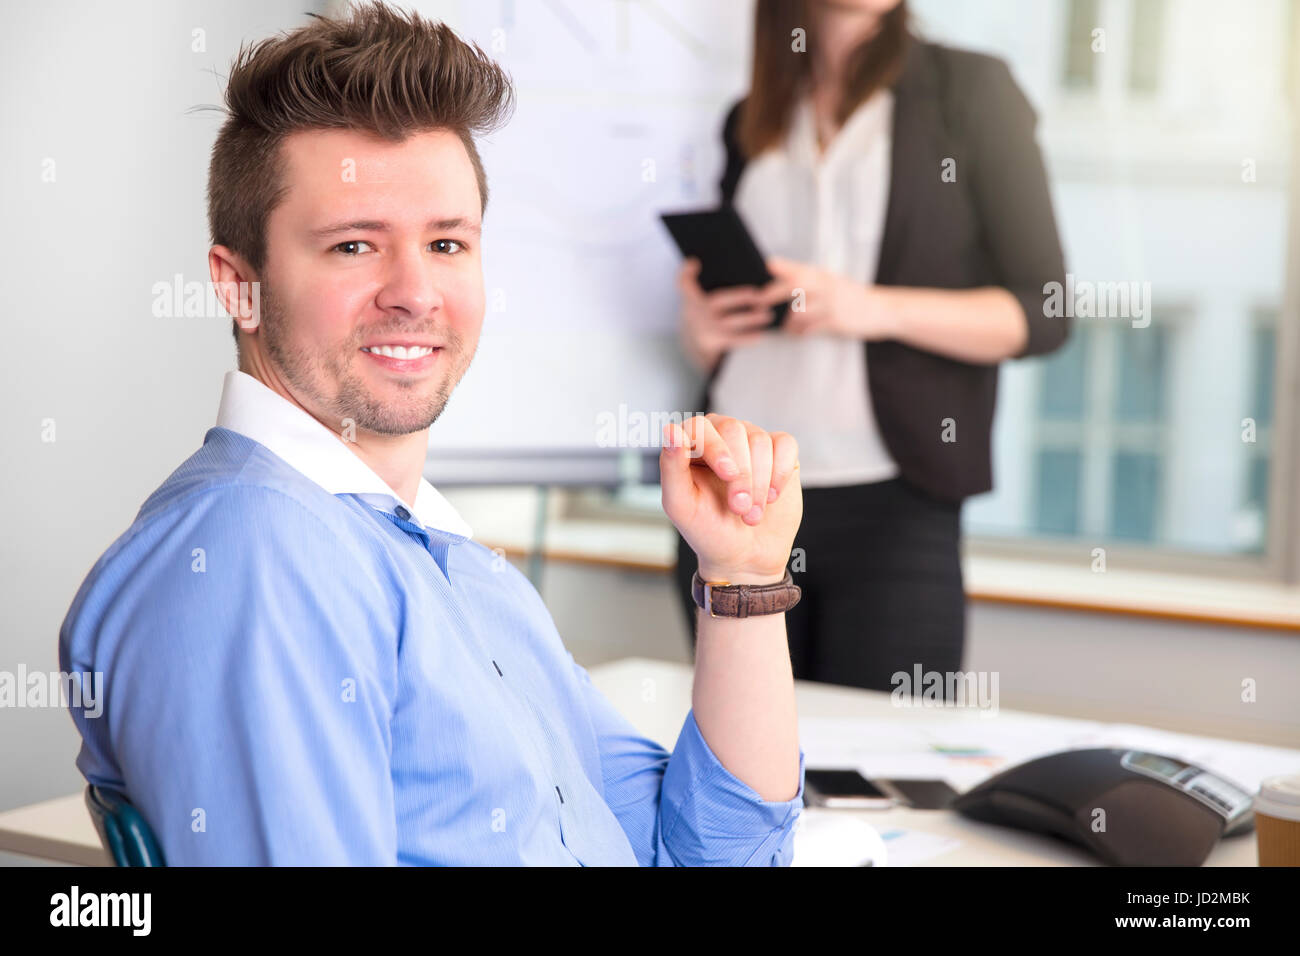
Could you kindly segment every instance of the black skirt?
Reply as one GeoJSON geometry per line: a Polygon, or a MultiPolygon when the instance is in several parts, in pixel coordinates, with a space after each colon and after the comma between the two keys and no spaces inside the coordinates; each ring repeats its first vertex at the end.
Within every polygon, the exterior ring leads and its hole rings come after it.
{"type": "MultiPolygon", "coordinates": [[[[893,674],[903,671],[911,677],[917,664],[924,671],[953,672],[961,670],[965,631],[965,604],[960,561],[960,504],[939,501],[899,478],[883,482],[803,490],[804,508],[789,567],[803,594],[798,605],[785,614],[794,678],[887,691],[894,689],[893,674]]],[[[690,583],[697,567],[694,552],[678,534],[677,587],[694,654],[696,606],[690,596],[690,583]]]]}

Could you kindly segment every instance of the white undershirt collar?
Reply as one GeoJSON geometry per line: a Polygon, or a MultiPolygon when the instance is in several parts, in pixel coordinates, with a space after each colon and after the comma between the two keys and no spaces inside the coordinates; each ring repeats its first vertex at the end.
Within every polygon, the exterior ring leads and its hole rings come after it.
{"type": "MultiPolygon", "coordinates": [[[[250,375],[240,370],[226,372],[216,426],[239,433],[262,445],[332,495],[354,494],[376,507],[399,516],[412,512],[385,481],[343,443],[341,438],[305,411],[250,375]]],[[[472,537],[472,529],[449,502],[428,480],[421,476],[415,501],[414,516],[423,526],[466,538],[472,537]]]]}

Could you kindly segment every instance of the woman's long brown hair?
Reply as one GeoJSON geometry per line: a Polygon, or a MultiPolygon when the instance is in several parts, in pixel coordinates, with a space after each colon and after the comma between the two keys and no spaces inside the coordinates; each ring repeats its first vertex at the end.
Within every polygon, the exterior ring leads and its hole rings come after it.
{"type": "MultiPolygon", "coordinates": [[[[817,26],[807,0],[758,0],[755,8],[753,62],[750,91],[738,117],[736,134],[739,145],[746,158],[756,156],[768,147],[779,144],[785,134],[796,99],[805,81],[810,79],[817,26]],[[803,29],[808,52],[795,51],[795,29],[803,29]]],[[[906,0],[882,17],[879,29],[853,51],[846,66],[845,82],[836,111],[836,126],[841,125],[864,100],[881,87],[891,85],[898,76],[909,39],[906,0]]]]}

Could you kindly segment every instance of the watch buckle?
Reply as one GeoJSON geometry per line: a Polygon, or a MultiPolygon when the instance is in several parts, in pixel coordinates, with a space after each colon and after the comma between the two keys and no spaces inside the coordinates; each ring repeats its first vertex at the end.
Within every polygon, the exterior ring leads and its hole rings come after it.
{"type": "Polygon", "coordinates": [[[704,582],[704,608],[713,619],[718,617],[713,611],[712,607],[711,590],[713,586],[727,586],[729,582],[723,581],[717,582],[704,582]]]}

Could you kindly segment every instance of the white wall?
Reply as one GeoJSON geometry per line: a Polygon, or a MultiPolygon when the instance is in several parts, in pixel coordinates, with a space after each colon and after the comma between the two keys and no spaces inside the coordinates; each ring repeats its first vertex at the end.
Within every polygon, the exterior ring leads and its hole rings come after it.
{"type": "MultiPolygon", "coordinates": [[[[153,318],[151,287],[179,272],[189,281],[206,279],[207,234],[205,196],[208,155],[219,121],[216,113],[185,115],[193,105],[220,103],[220,82],[240,42],[305,23],[305,0],[223,0],[219,2],[92,4],[60,1],[8,6],[0,41],[0,194],[6,219],[0,242],[5,331],[10,350],[0,382],[0,447],[4,448],[0,574],[0,670],[57,671],[57,630],[80,583],[98,556],[127,528],[147,495],[198,446],[215,420],[223,373],[235,364],[228,320],[153,318]],[[44,419],[54,419],[54,443],[41,441],[44,419]],[[195,29],[204,29],[205,52],[192,51],[195,29]],[[41,181],[53,159],[54,182],[41,181]]],[[[80,740],[65,709],[0,709],[0,810],[76,791],[84,784],[73,763],[80,740]]]]}

